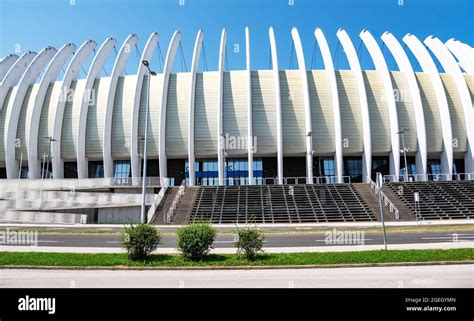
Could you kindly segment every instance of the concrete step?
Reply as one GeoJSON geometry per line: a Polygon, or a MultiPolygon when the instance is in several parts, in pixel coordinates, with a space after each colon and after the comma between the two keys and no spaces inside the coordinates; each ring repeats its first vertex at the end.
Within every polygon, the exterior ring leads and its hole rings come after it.
{"type": "Polygon", "coordinates": [[[382,190],[385,194],[392,202],[398,209],[399,211],[400,220],[407,221],[409,221],[416,220],[415,215],[415,214],[411,212],[411,211],[398,196],[398,195],[391,190],[388,186],[384,185],[382,188],[382,190]]]}
{"type": "Polygon", "coordinates": [[[178,191],[179,187],[169,187],[165,195],[161,205],[150,224],[157,224],[159,225],[166,224],[166,215],[168,211],[171,206],[176,194],[178,191]]]}
{"type": "MultiPolygon", "coordinates": [[[[376,217],[378,221],[381,221],[378,195],[375,194],[374,190],[371,189],[369,184],[363,184],[353,184],[359,194],[364,200],[368,205],[373,213],[376,217]]],[[[383,205],[383,212],[385,221],[396,221],[394,213],[390,213],[389,208],[383,205]]]]}
{"type": "Polygon", "coordinates": [[[196,196],[199,189],[198,187],[187,187],[184,195],[180,200],[176,209],[172,224],[186,224],[189,220],[196,196]]]}
{"type": "MultiPolygon", "coordinates": [[[[371,188],[369,184],[361,183],[363,184],[353,184],[361,196],[370,207],[372,211],[375,215],[379,221],[381,221],[379,205],[379,199],[374,190],[371,188]]],[[[382,190],[399,211],[400,220],[414,220],[414,218],[411,214],[410,210],[392,193],[387,193],[388,188],[382,189],[382,190]]],[[[389,206],[383,206],[383,210],[384,216],[385,221],[395,221],[396,219],[394,213],[390,213],[389,206]]]]}

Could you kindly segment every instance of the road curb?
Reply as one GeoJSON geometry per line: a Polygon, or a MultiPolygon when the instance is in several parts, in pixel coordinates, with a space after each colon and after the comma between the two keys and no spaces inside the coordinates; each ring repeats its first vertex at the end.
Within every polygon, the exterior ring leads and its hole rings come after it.
{"type": "Polygon", "coordinates": [[[336,268],[381,267],[406,266],[448,265],[474,264],[474,260],[465,260],[463,261],[438,261],[416,262],[400,262],[378,263],[330,264],[295,265],[286,265],[238,266],[161,266],[83,266],[48,266],[26,265],[6,265],[0,266],[0,269],[20,269],[43,270],[108,270],[112,271],[117,270],[124,270],[137,271],[141,270],[145,271],[154,270],[235,270],[264,270],[287,269],[304,269],[327,268],[336,268]]]}

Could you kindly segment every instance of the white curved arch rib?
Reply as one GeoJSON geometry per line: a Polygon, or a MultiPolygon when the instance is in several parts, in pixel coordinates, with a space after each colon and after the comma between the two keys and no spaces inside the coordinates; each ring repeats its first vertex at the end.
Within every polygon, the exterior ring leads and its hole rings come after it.
{"type": "Polygon", "coordinates": [[[463,108],[467,135],[467,151],[465,155],[465,171],[471,174],[474,170],[474,159],[473,155],[474,143],[474,129],[473,106],[469,90],[458,64],[452,55],[442,42],[437,38],[429,35],[424,42],[434,54],[441,64],[446,73],[450,74],[453,78],[458,92],[461,99],[461,103],[463,108]]]}
{"type": "Polygon", "coordinates": [[[78,179],[88,178],[88,160],[87,160],[85,147],[87,115],[91,97],[88,95],[90,94],[95,80],[99,75],[108,57],[116,43],[115,38],[109,36],[103,43],[97,52],[91,64],[86,78],[86,82],[84,90],[84,94],[82,97],[80,111],[78,116],[76,156],[77,160],[78,179]]]}
{"type": "Polygon", "coordinates": [[[376,41],[368,30],[363,30],[359,35],[368,50],[371,57],[374,63],[376,70],[380,72],[384,88],[384,94],[388,109],[390,128],[391,146],[392,150],[390,154],[390,175],[393,175],[397,182],[399,178],[400,168],[400,155],[399,138],[397,134],[399,130],[395,99],[393,92],[393,88],[388,68],[381,50],[376,41]]]}
{"type": "MultiPolygon", "coordinates": [[[[26,142],[28,158],[28,163],[29,179],[36,179],[40,178],[41,171],[40,167],[41,163],[38,159],[38,149],[37,151],[39,128],[41,114],[45,97],[50,84],[55,81],[62,67],[73,53],[76,48],[74,44],[70,43],[62,46],[56,53],[47,67],[40,81],[38,91],[32,109],[28,110],[27,117],[29,121],[29,127],[26,128],[26,142]]],[[[47,138],[41,137],[39,139],[45,139],[47,138]]]]}
{"type": "Polygon", "coordinates": [[[11,110],[7,110],[5,122],[5,160],[8,179],[14,179],[18,178],[19,171],[18,168],[18,163],[15,158],[15,150],[16,142],[15,144],[19,119],[24,98],[29,86],[33,84],[38,77],[40,73],[56,53],[56,49],[52,47],[46,47],[33,59],[23,75],[19,83],[17,92],[11,110]]]}
{"type": "Polygon", "coordinates": [[[52,158],[52,162],[53,178],[64,178],[64,163],[61,157],[61,145],[62,129],[65,105],[69,97],[69,91],[73,80],[77,78],[85,61],[92,50],[97,46],[94,40],[87,40],[79,48],[72,59],[67,68],[61,85],[61,89],[59,97],[54,97],[51,99],[57,99],[56,109],[54,110],[52,134],[52,137],[59,141],[51,146],[52,158]]]}
{"type": "MultiPolygon", "coordinates": [[[[295,49],[296,54],[302,83],[303,93],[303,98],[305,115],[306,153],[306,169],[307,183],[312,185],[313,181],[313,153],[312,130],[312,124],[311,113],[307,75],[303,50],[300,37],[297,28],[293,27],[291,33],[295,49]]],[[[340,171],[336,170],[336,175],[339,182],[341,178],[340,175],[340,171]]],[[[339,165],[341,164],[336,164],[336,169],[339,165]]]]}
{"type": "Polygon", "coordinates": [[[363,132],[363,139],[364,151],[362,156],[362,160],[364,165],[362,168],[363,177],[363,181],[369,182],[369,178],[372,170],[372,147],[371,140],[370,119],[366,92],[364,80],[362,73],[362,71],[357,54],[352,41],[345,30],[341,28],[337,32],[337,36],[343,48],[349,63],[350,68],[354,74],[360,103],[363,132]]]}
{"type": "Polygon", "coordinates": [[[421,97],[417,81],[413,69],[406,53],[397,39],[390,32],[385,32],[381,37],[385,44],[392,54],[397,64],[399,69],[406,76],[415,115],[416,130],[418,147],[416,155],[416,172],[421,175],[423,181],[426,180],[427,168],[427,143],[425,121],[421,97]]]}
{"type": "Polygon", "coordinates": [[[217,114],[217,127],[218,131],[217,136],[218,141],[217,142],[218,168],[218,179],[219,185],[224,185],[224,155],[225,151],[224,146],[225,142],[223,138],[225,134],[223,131],[223,77],[224,69],[225,51],[227,32],[225,28],[224,28],[221,33],[219,53],[218,70],[218,91],[217,114]]]}
{"type": "Polygon", "coordinates": [[[32,51],[28,51],[19,58],[10,68],[7,72],[3,80],[0,84],[0,111],[2,110],[7,94],[11,87],[15,86],[20,78],[28,67],[31,62],[35,57],[36,53],[32,51]]]}
{"type": "MultiPolygon", "coordinates": [[[[434,62],[426,48],[416,36],[410,34],[406,34],[403,39],[418,61],[423,71],[430,75],[431,80],[434,87],[440,115],[443,140],[443,151],[441,157],[441,165],[442,173],[451,173],[453,166],[452,132],[451,121],[447,100],[443,85],[440,78],[438,70],[434,62]]],[[[447,178],[451,179],[450,174],[447,178]]]]}
{"type": "Polygon", "coordinates": [[[9,70],[18,59],[19,58],[18,56],[14,54],[11,54],[7,56],[0,60],[0,83],[2,82],[6,74],[9,70]]]}
{"type": "Polygon", "coordinates": [[[247,141],[248,153],[248,177],[249,185],[255,185],[253,167],[253,157],[254,149],[253,142],[254,144],[253,135],[253,121],[252,117],[253,113],[252,99],[251,80],[250,54],[250,36],[249,29],[247,26],[245,29],[246,53],[246,62],[247,84],[247,108],[248,130],[248,137],[247,141]]]}
{"type": "Polygon", "coordinates": [[[342,137],[342,128],[341,117],[337,84],[334,66],[328,44],[323,32],[320,28],[316,28],[314,34],[320,48],[325,68],[328,74],[330,88],[331,88],[332,103],[333,107],[335,135],[335,160],[336,178],[338,183],[342,183],[343,167],[342,137]]]}
{"type": "Polygon", "coordinates": [[[274,79],[275,95],[276,116],[277,126],[277,178],[278,184],[283,184],[283,146],[282,123],[281,104],[280,87],[280,83],[278,61],[278,57],[277,53],[275,36],[274,31],[271,26],[269,29],[269,35],[271,51],[272,63],[272,67],[274,79]]]}
{"type": "Polygon", "coordinates": [[[189,186],[195,186],[196,179],[195,176],[195,155],[194,142],[195,132],[194,128],[195,116],[195,93],[196,77],[196,73],[198,69],[200,53],[204,35],[203,31],[199,30],[196,37],[193,53],[191,69],[190,90],[189,95],[188,118],[188,160],[189,186]]]}
{"type": "Polygon", "coordinates": [[[458,60],[460,65],[464,70],[467,74],[472,75],[474,74],[474,64],[472,55],[466,47],[459,41],[451,37],[444,45],[455,55],[458,60]]]}
{"type": "Polygon", "coordinates": [[[130,151],[131,163],[132,179],[134,183],[138,183],[137,179],[140,174],[139,172],[140,162],[138,155],[138,137],[139,117],[140,103],[144,77],[147,70],[146,66],[143,65],[142,60],[150,61],[159,40],[158,32],[153,32],[149,37],[143,51],[138,67],[134,95],[134,103],[131,124],[131,138],[130,145],[131,149],[130,151]]]}
{"type": "Polygon", "coordinates": [[[170,75],[173,66],[176,53],[179,43],[181,39],[181,32],[178,30],[173,34],[167,53],[164,66],[163,75],[163,83],[161,95],[160,125],[159,129],[160,133],[158,150],[159,152],[159,164],[160,176],[161,184],[164,184],[167,177],[167,167],[166,144],[166,119],[167,101],[168,87],[170,75]]]}
{"type": "Polygon", "coordinates": [[[103,139],[103,154],[104,178],[110,178],[114,176],[114,170],[111,144],[112,146],[112,125],[115,96],[119,78],[123,71],[129,56],[138,40],[138,36],[134,34],[130,34],[123,43],[119,51],[112,70],[111,77],[104,116],[103,139]]]}

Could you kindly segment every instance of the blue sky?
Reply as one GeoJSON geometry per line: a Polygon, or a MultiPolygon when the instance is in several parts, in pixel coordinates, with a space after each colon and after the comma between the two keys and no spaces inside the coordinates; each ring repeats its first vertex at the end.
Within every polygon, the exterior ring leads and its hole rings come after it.
{"type": "MultiPolygon", "coordinates": [[[[245,48],[244,27],[249,26],[251,34],[251,53],[252,69],[269,69],[269,52],[268,27],[273,26],[276,32],[280,69],[287,69],[290,65],[292,46],[290,32],[292,26],[296,26],[300,31],[308,69],[311,64],[315,40],[313,32],[316,27],[322,28],[328,40],[331,51],[335,52],[337,45],[336,30],[341,27],[346,29],[357,48],[361,42],[357,34],[363,29],[369,29],[381,44],[380,35],[386,30],[390,31],[399,39],[409,32],[418,36],[421,40],[432,34],[445,41],[453,37],[474,46],[474,0],[363,0],[359,1],[341,0],[182,0],[100,0],[0,0],[0,56],[3,57],[19,48],[20,54],[28,50],[39,51],[49,44],[58,48],[64,43],[73,42],[78,46],[87,39],[93,39],[100,45],[107,36],[114,36],[118,39],[117,50],[129,33],[136,33],[139,37],[138,47],[141,52],[150,32],[157,31],[160,35],[160,46],[164,56],[173,31],[179,28],[182,32],[182,47],[188,70],[190,68],[192,51],[196,34],[200,27],[205,31],[204,43],[209,70],[216,70],[220,32],[223,27],[228,28],[228,66],[232,69],[243,69],[245,65],[245,48]],[[240,52],[234,52],[234,44],[240,44],[240,52]]],[[[137,55],[133,52],[126,67],[128,73],[135,73],[138,61],[137,55]]],[[[373,68],[366,49],[362,45],[361,59],[363,68],[373,68]]],[[[336,67],[342,69],[347,66],[344,55],[340,51],[336,67]]],[[[314,68],[322,68],[319,51],[316,51],[314,68]]],[[[385,48],[384,54],[388,59],[389,68],[394,67],[390,54],[385,48]]],[[[157,53],[152,60],[153,69],[159,69],[157,53]]],[[[174,69],[179,72],[183,69],[178,56],[174,69]]],[[[105,69],[110,71],[115,57],[111,57],[105,69]]],[[[293,60],[294,68],[297,61],[293,60]]]]}

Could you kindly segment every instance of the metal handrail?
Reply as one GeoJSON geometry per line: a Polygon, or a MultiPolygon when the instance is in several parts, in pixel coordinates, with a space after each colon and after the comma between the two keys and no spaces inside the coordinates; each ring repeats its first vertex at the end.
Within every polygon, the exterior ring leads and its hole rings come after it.
{"type": "Polygon", "coordinates": [[[175,196],[171,205],[167,213],[166,218],[166,223],[169,224],[171,223],[171,219],[173,215],[174,216],[177,206],[181,197],[184,196],[186,184],[186,182],[184,179],[178,189],[178,191],[175,196]]]}
{"type": "Polygon", "coordinates": [[[373,181],[371,177],[368,177],[369,185],[370,183],[370,188],[374,190],[376,195],[380,194],[381,197],[384,204],[384,206],[389,206],[389,211],[390,213],[394,213],[395,215],[396,220],[399,220],[399,211],[398,209],[382,190],[378,188],[376,183],[373,181]]]}
{"type": "Polygon", "coordinates": [[[168,185],[166,181],[165,183],[161,188],[158,194],[157,193],[148,211],[147,215],[148,219],[148,223],[150,223],[153,219],[157,209],[161,204],[164,198],[166,192],[168,188],[168,185]]]}
{"type": "MultiPolygon", "coordinates": [[[[407,175],[409,182],[430,181],[438,181],[459,180],[474,180],[474,173],[461,173],[453,174],[441,173],[439,174],[411,174],[407,175]]],[[[396,175],[384,175],[383,178],[384,182],[395,182],[396,175]]],[[[398,182],[405,182],[405,176],[403,175],[398,175],[398,182]]]]}
{"type": "MultiPolygon", "coordinates": [[[[337,176],[316,176],[312,178],[314,184],[338,184],[337,180],[337,176]]],[[[249,185],[249,179],[245,177],[228,177],[224,179],[224,185],[249,185]]],[[[307,184],[307,177],[283,177],[282,180],[284,185],[302,185],[307,184]]],[[[278,185],[278,177],[266,177],[264,178],[254,178],[254,185],[278,185]]],[[[199,186],[217,186],[217,178],[210,178],[206,177],[201,179],[199,186]]],[[[351,176],[341,176],[342,184],[351,184],[351,176]]]]}

